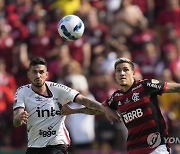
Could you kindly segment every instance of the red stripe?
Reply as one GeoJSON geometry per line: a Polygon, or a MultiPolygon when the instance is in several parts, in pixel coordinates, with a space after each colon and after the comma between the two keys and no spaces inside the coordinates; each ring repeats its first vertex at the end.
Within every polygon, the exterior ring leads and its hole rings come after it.
{"type": "Polygon", "coordinates": [[[164,82],[164,84],[161,94],[166,90],[167,86],[167,82],[164,82]]]}
{"type": "Polygon", "coordinates": [[[138,108],[137,104],[140,105],[148,103],[150,101],[149,97],[145,96],[146,97],[140,98],[140,100],[136,102],[132,102],[125,104],[121,106],[119,106],[120,111],[122,112],[126,111],[126,110],[134,107],[138,108]]]}
{"type": "Polygon", "coordinates": [[[136,125],[136,126],[128,129],[129,134],[132,133],[134,134],[145,130],[146,129],[147,129],[153,126],[156,126],[156,124],[154,120],[151,120],[147,122],[140,125],[136,125]],[[149,127],[148,128],[148,126],[149,126],[149,127]],[[143,130],[143,128],[144,128],[144,129],[143,130]]]}
{"type": "Polygon", "coordinates": [[[71,141],[68,135],[66,128],[63,127],[64,133],[66,135],[66,139],[67,139],[69,146],[71,142],[71,141]]]}

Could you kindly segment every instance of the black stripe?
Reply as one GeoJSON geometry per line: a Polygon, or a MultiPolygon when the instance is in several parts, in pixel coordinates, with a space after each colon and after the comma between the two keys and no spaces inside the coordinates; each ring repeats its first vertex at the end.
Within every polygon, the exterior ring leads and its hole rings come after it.
{"type": "Polygon", "coordinates": [[[134,107],[129,107],[127,111],[126,109],[126,113],[130,112],[137,109],[137,108],[141,108],[143,110],[149,107],[149,104],[142,104],[138,105],[134,107]]]}
{"type": "Polygon", "coordinates": [[[129,129],[142,124],[144,123],[148,123],[146,122],[153,120],[153,115],[151,114],[152,115],[145,116],[141,118],[140,117],[138,121],[134,120],[133,121],[126,124],[125,122],[124,122],[127,128],[129,129]]]}
{"type": "Polygon", "coordinates": [[[127,141],[131,141],[130,142],[134,140],[135,139],[139,138],[140,139],[144,137],[145,136],[147,136],[152,133],[157,132],[156,128],[155,127],[151,127],[151,128],[146,129],[140,132],[135,133],[130,135],[127,140],[127,141]]]}

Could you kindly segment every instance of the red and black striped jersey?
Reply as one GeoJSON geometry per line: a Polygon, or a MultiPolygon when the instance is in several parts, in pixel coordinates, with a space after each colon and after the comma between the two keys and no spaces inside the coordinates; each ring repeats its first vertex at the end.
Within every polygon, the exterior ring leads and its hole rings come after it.
{"type": "MultiPolygon", "coordinates": [[[[109,99],[105,102],[106,106],[108,106],[112,109],[117,110],[121,115],[124,123],[128,130],[127,147],[128,153],[139,153],[139,152],[143,153],[143,154],[152,152],[156,147],[154,147],[148,144],[147,140],[149,135],[153,133],[158,134],[161,139],[159,145],[161,144],[165,144],[164,137],[167,137],[168,135],[165,122],[160,110],[158,102],[157,95],[161,95],[165,89],[167,84],[166,82],[161,82],[157,80],[151,79],[153,80],[146,80],[148,79],[144,80],[134,81],[133,85],[131,87],[128,91],[124,92],[122,90],[118,90],[113,93],[109,99]]],[[[167,145],[168,151],[169,149],[167,145]]]]}

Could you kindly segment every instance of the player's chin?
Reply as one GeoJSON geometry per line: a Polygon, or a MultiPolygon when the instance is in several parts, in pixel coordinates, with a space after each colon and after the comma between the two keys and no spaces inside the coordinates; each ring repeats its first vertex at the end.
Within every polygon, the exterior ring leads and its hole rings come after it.
{"type": "Polygon", "coordinates": [[[120,86],[127,86],[127,83],[125,82],[120,82],[120,86]]]}
{"type": "Polygon", "coordinates": [[[34,83],[34,86],[37,87],[42,87],[44,83],[34,83]]]}

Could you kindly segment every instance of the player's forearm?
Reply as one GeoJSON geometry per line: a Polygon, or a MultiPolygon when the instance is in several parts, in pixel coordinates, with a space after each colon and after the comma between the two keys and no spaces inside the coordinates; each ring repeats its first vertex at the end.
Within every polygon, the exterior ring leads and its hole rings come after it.
{"type": "Polygon", "coordinates": [[[180,91],[180,84],[176,83],[167,83],[167,87],[165,91],[165,92],[170,93],[170,92],[179,93],[180,91]]]}
{"type": "Polygon", "coordinates": [[[98,102],[94,100],[91,100],[81,95],[79,95],[77,96],[75,101],[79,104],[86,106],[87,108],[97,110],[103,112],[105,107],[105,106],[98,102]]]}
{"type": "Polygon", "coordinates": [[[76,114],[74,113],[81,113],[85,114],[96,115],[102,114],[104,113],[98,110],[92,109],[90,109],[86,107],[83,108],[76,109],[72,109],[75,111],[72,113],[76,114]]]}

